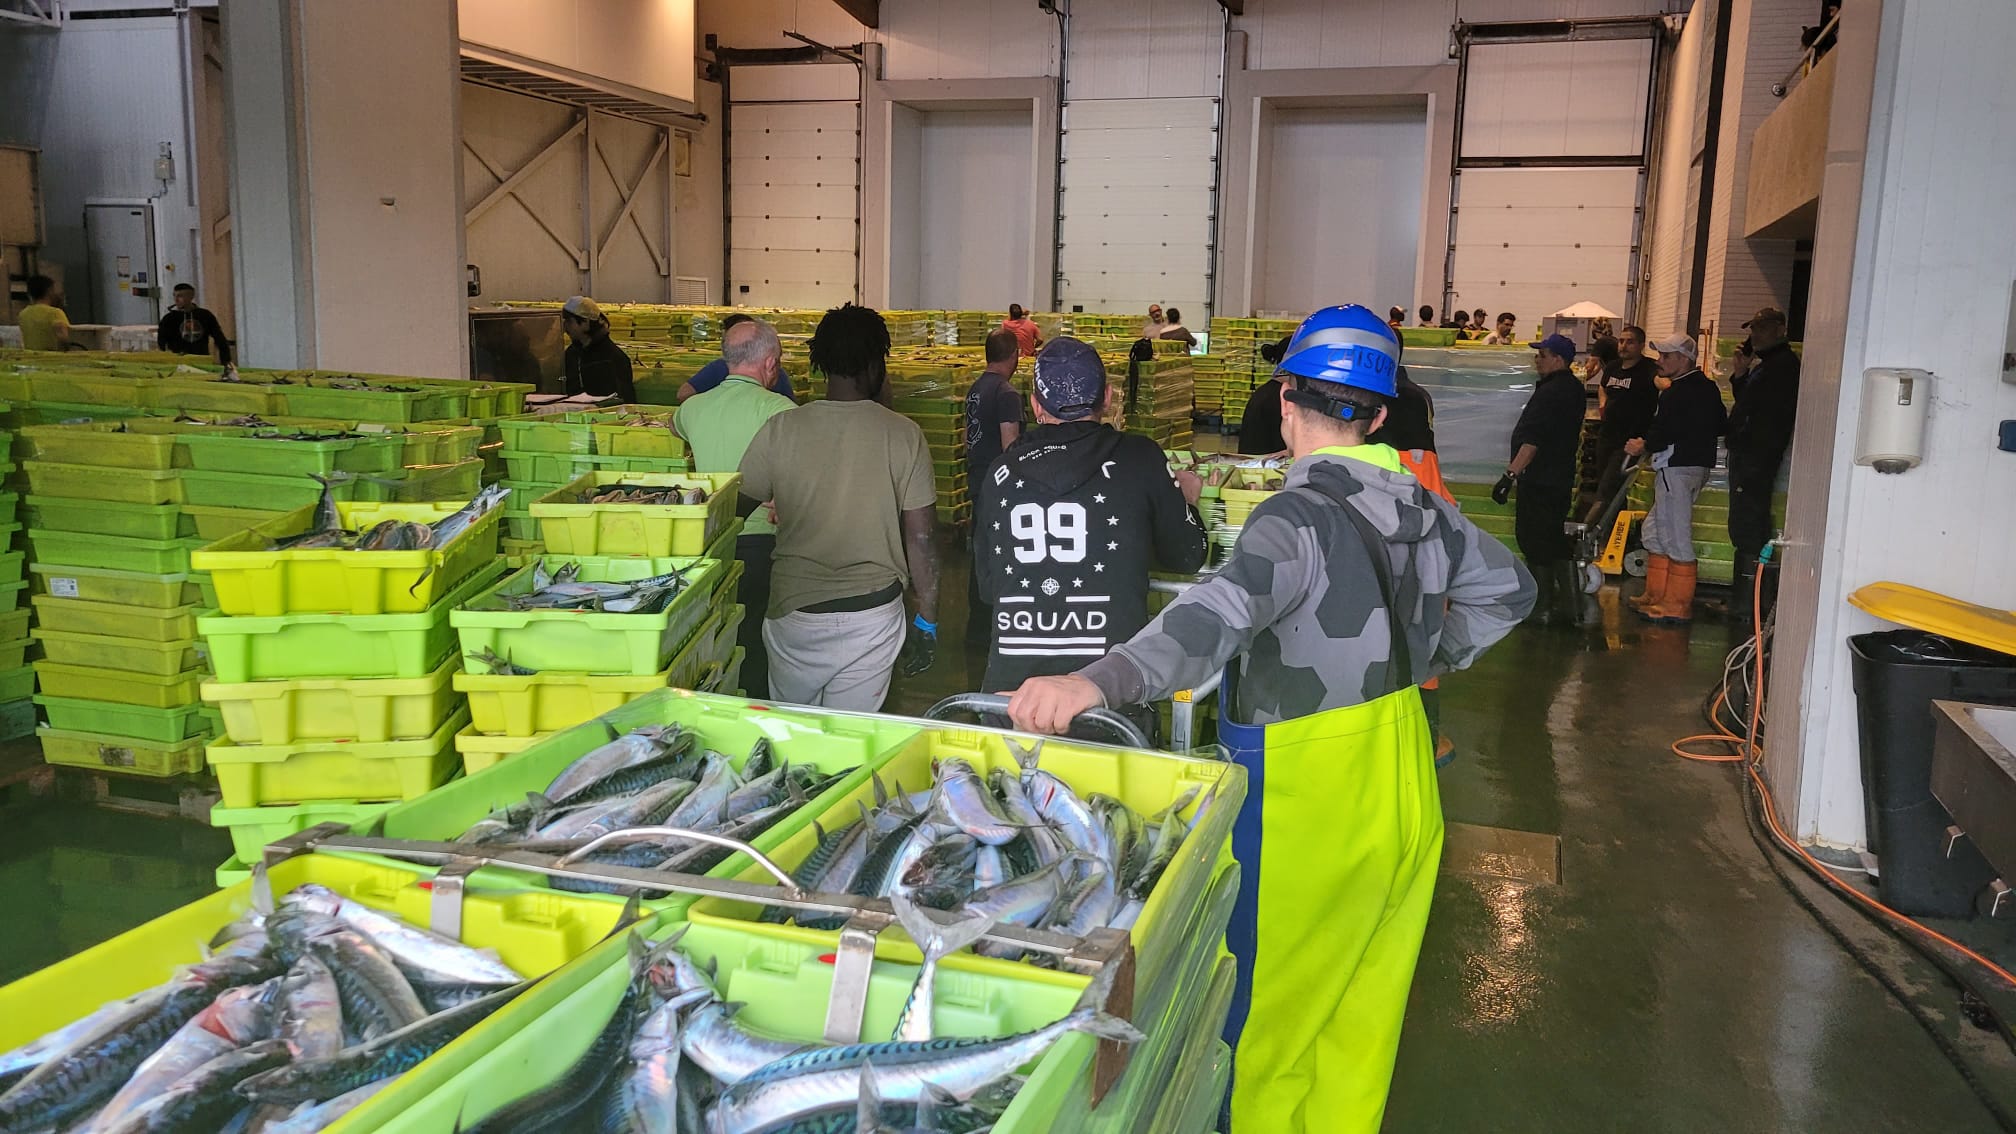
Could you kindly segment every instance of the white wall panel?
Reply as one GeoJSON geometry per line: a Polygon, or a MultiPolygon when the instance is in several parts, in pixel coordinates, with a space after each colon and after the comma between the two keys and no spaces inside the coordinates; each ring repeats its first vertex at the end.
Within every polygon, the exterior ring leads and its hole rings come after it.
{"type": "Polygon", "coordinates": [[[1517,313],[1522,331],[1543,316],[1585,299],[1620,313],[1625,312],[1638,172],[1636,168],[1563,168],[1559,169],[1470,169],[1459,176],[1453,305],[1517,313]]]}
{"type": "Polygon", "coordinates": [[[1075,100],[1067,105],[1060,260],[1060,304],[1093,312],[1144,311],[1150,303],[1173,304],[1190,312],[1189,318],[1200,325],[1207,306],[1215,139],[1216,99],[1186,98],[1075,100]]]}
{"type": "Polygon", "coordinates": [[[1477,45],[1468,50],[1461,157],[1627,156],[1639,154],[1643,146],[1652,42],[1648,39],[1477,45]]]}
{"type": "Polygon", "coordinates": [[[872,34],[886,46],[884,78],[892,80],[935,78],[1002,78],[1055,74],[1056,21],[1029,0],[882,0],[880,29],[872,34]]]}
{"type": "Polygon", "coordinates": [[[733,70],[731,96],[737,102],[798,101],[851,101],[859,98],[859,69],[849,62],[773,65],[739,65],[733,70]]]}
{"type": "Polygon", "coordinates": [[[1458,18],[1470,23],[1625,16],[1687,10],[1687,0],[1304,0],[1247,0],[1245,15],[1234,18],[1233,26],[1251,34],[1248,65],[1255,69],[1431,65],[1446,62],[1451,27],[1458,18]]]}
{"type": "Polygon", "coordinates": [[[1067,69],[1067,100],[1198,97],[1217,94],[1222,56],[1222,16],[1217,3],[1200,0],[1108,0],[1097,4],[1080,4],[1072,13],[1069,65],[1067,69]]]}
{"type": "MultiPolygon", "coordinates": [[[[1036,299],[1037,282],[1029,278],[1034,143],[1032,115],[1028,110],[923,111],[917,135],[919,151],[920,208],[917,215],[919,272],[913,301],[931,307],[998,310],[1016,302],[1035,309],[1048,305],[1036,299]]],[[[902,280],[892,280],[892,296],[905,295],[902,280]]],[[[891,222],[900,227],[906,219],[897,215],[891,222]]]]}
{"type": "Polygon", "coordinates": [[[457,7],[462,39],[690,102],[694,94],[694,73],[688,64],[695,45],[693,0],[459,0],[457,7]]]}
{"type": "Polygon", "coordinates": [[[1254,307],[1258,310],[1304,312],[1326,304],[1355,302],[1379,309],[1397,303],[1405,305],[1415,293],[1427,144],[1425,114],[1416,108],[1273,109],[1263,126],[1260,198],[1263,203],[1254,307]]]}
{"type": "MultiPolygon", "coordinates": [[[[1700,66],[1706,40],[1704,21],[1690,18],[1674,51],[1665,85],[1667,104],[1655,170],[1651,206],[1645,232],[1646,255],[1645,286],[1636,319],[1657,337],[1680,327],[1684,317],[1685,275],[1692,269],[1686,232],[1697,202],[1689,191],[1694,152],[1695,107],[1705,100],[1700,66]]],[[[1695,11],[1705,13],[1714,6],[1707,0],[1697,0],[1695,11]]]]}
{"type": "Polygon", "coordinates": [[[739,69],[731,75],[730,166],[730,303],[764,306],[826,306],[852,297],[856,292],[859,106],[855,101],[743,103],[739,69]]]}

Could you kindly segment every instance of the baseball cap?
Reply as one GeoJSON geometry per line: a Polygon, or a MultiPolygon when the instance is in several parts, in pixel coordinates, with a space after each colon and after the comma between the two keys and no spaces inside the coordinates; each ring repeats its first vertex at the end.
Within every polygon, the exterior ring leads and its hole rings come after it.
{"type": "Polygon", "coordinates": [[[1060,337],[1049,341],[1036,356],[1034,367],[1034,394],[1039,407],[1061,420],[1070,420],[1089,416],[1097,412],[1104,399],[1107,387],[1105,363],[1091,346],[1072,337],[1060,337]]]}
{"type": "Polygon", "coordinates": [[[568,299],[562,306],[563,311],[589,322],[600,322],[604,317],[601,308],[592,298],[576,295],[568,299]]]}
{"type": "Polygon", "coordinates": [[[1697,359],[1697,351],[1694,341],[1686,335],[1674,335],[1652,343],[1652,349],[1658,354],[1673,353],[1682,355],[1692,361],[1697,359]]]}
{"type": "Polygon", "coordinates": [[[1573,340],[1564,335],[1556,333],[1529,344],[1532,349],[1546,351],[1568,361],[1573,361],[1577,354],[1577,348],[1573,340]]]}
{"type": "Polygon", "coordinates": [[[1782,326],[1786,325],[1787,319],[1784,311],[1772,306],[1766,306],[1761,308],[1747,321],[1741,325],[1745,328],[1749,328],[1755,323],[1770,323],[1782,326]]]}

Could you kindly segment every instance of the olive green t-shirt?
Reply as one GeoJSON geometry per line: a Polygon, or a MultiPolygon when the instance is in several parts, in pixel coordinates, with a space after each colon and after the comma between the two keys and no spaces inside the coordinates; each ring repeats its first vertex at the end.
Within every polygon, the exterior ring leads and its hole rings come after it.
{"type": "Polygon", "coordinates": [[[38,303],[27,306],[21,312],[19,317],[24,349],[38,351],[56,351],[64,349],[64,344],[58,336],[58,332],[70,326],[64,311],[51,305],[38,303]]]}
{"type": "Polygon", "coordinates": [[[820,603],[870,594],[909,580],[901,513],[935,505],[936,493],[930,454],[921,429],[912,421],[872,401],[835,402],[817,401],[767,419],[741,459],[742,493],[757,500],[775,500],[778,524],[768,616],[776,617],[820,603]]]}

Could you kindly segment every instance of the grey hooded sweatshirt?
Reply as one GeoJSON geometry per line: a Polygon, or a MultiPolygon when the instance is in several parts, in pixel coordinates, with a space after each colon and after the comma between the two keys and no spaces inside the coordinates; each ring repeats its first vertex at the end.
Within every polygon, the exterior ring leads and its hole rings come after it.
{"type": "Polygon", "coordinates": [[[1373,445],[1321,452],[1296,461],[1282,490],[1254,508],[1227,565],[1171,604],[1141,632],[1080,672],[1098,686],[1109,706],[1144,704],[1199,685],[1237,656],[1244,656],[1233,719],[1263,725],[1363,703],[1443,673],[1467,667],[1515,626],[1535,605],[1536,584],[1510,551],[1405,472],[1391,448],[1373,445]],[[1389,613],[1363,530],[1342,512],[1347,506],[1364,518],[1381,542],[1407,643],[1409,672],[1398,672],[1389,613]]]}

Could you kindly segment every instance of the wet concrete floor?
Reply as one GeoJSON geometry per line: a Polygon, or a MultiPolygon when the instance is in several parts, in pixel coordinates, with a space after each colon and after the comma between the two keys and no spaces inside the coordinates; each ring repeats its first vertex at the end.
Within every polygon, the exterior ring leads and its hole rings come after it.
{"type": "MultiPolygon", "coordinates": [[[[1675,759],[1668,742],[1703,729],[1698,706],[1731,642],[1721,625],[1655,631],[1619,618],[1609,594],[1606,630],[1518,630],[1471,671],[1445,681],[1445,726],[1461,753],[1441,779],[1446,816],[1453,821],[1559,837],[1560,883],[1528,883],[1476,872],[1478,862],[1446,864],[1414,989],[1386,1126],[1393,1131],[1981,1131],[1997,1129],[1991,1114],[1920,1026],[1779,883],[1747,832],[1733,770],[1675,759]]],[[[230,851],[223,834],[189,822],[133,816],[16,793],[0,809],[0,981],[11,979],[209,891],[211,871],[230,851]]],[[[1868,949],[1905,965],[1903,984],[1943,1036],[2001,1082],[2016,1082],[2016,1064],[1989,1034],[1961,1020],[1952,993],[1878,934],[1810,887],[1805,891],[1868,949]]],[[[943,651],[937,670],[892,692],[890,711],[917,712],[942,695],[972,687],[962,652],[964,563],[948,553],[943,651]]],[[[1999,925],[1970,929],[2007,949],[1999,925]]]]}

